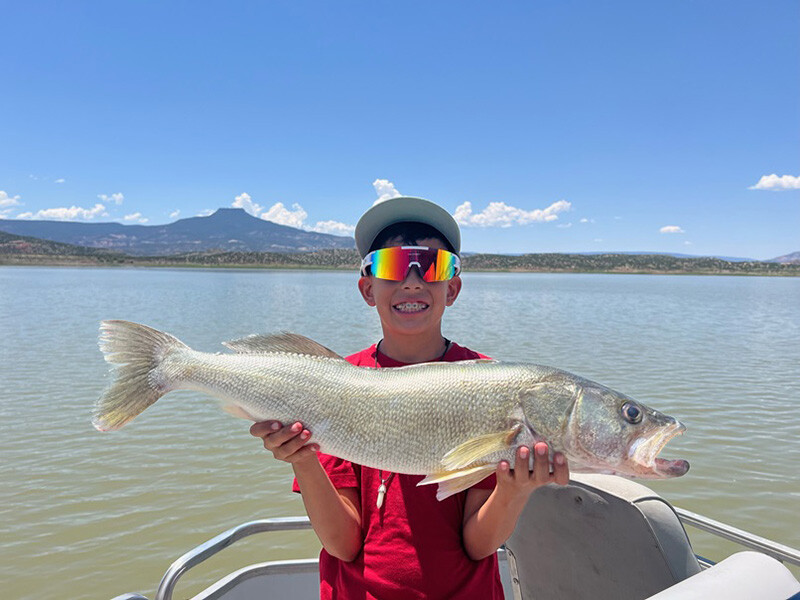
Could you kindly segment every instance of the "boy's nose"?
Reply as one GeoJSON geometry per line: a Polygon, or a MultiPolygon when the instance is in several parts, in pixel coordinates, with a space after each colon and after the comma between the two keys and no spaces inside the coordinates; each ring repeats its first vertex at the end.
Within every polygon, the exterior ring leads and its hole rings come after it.
{"type": "Polygon", "coordinates": [[[418,288],[422,287],[424,281],[421,276],[418,266],[411,266],[408,271],[406,277],[403,282],[403,287],[413,287],[418,288]]]}

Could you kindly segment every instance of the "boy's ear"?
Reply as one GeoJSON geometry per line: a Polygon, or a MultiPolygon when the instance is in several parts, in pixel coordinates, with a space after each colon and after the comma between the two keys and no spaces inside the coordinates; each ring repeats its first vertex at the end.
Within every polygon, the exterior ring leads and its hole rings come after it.
{"type": "Polygon", "coordinates": [[[358,281],[358,287],[361,294],[364,299],[369,306],[377,306],[374,298],[372,282],[372,278],[367,276],[362,276],[358,281]]]}
{"type": "Polygon", "coordinates": [[[447,282],[447,287],[446,306],[450,306],[454,303],[460,292],[462,284],[462,281],[459,276],[455,276],[447,282]]]}

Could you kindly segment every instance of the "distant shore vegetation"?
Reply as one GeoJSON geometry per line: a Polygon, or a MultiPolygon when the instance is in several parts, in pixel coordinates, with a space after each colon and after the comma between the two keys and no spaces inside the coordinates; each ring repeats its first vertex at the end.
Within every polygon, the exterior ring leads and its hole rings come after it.
{"type": "MultiPolygon", "coordinates": [[[[211,251],[163,256],[132,256],[121,253],[8,234],[0,231],[0,265],[42,266],[155,267],[257,268],[358,270],[360,261],[357,251],[349,249],[334,249],[309,252],[247,252],[211,251]]],[[[735,275],[800,276],[800,263],[783,263],[755,261],[730,261],[709,257],[678,257],[661,254],[585,254],[534,253],[518,255],[492,254],[467,254],[462,258],[464,272],[602,273],[735,275]]]]}

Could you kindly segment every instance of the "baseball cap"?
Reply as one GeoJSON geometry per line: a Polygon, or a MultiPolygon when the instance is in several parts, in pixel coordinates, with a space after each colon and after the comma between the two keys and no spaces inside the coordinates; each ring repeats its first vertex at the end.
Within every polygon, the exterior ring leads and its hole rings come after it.
{"type": "Polygon", "coordinates": [[[402,196],[383,201],[375,205],[365,212],[359,220],[355,229],[355,239],[357,248],[362,258],[366,256],[376,238],[385,228],[396,223],[407,222],[418,222],[426,224],[436,229],[449,242],[456,254],[460,254],[461,237],[459,227],[456,221],[446,210],[434,203],[421,198],[402,196]]]}

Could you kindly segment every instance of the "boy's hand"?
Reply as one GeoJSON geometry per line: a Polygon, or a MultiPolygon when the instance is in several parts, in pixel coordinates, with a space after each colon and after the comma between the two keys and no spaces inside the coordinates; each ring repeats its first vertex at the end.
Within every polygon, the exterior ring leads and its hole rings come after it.
{"type": "Polygon", "coordinates": [[[317,459],[316,453],[320,448],[315,444],[306,443],[312,434],[303,427],[302,423],[298,422],[288,426],[283,426],[279,421],[264,421],[253,424],[250,429],[251,436],[262,438],[264,447],[271,452],[276,459],[293,464],[304,462],[311,459],[317,459]]]}
{"type": "Polygon", "coordinates": [[[501,461],[497,468],[496,474],[498,491],[520,499],[526,499],[533,491],[542,486],[551,483],[566,485],[569,480],[569,469],[566,458],[561,453],[556,452],[553,457],[553,468],[551,473],[550,466],[548,445],[543,442],[538,442],[533,449],[523,446],[517,449],[515,461],[515,467],[513,471],[507,461],[501,461]],[[529,470],[529,458],[531,449],[534,453],[533,470],[529,470]]]}
{"type": "Polygon", "coordinates": [[[553,469],[551,474],[549,458],[549,449],[547,443],[539,442],[532,449],[524,446],[518,448],[515,457],[515,467],[512,471],[509,461],[501,461],[496,468],[497,486],[491,491],[472,487],[468,492],[465,506],[463,531],[465,548],[468,556],[474,560],[480,560],[492,554],[510,537],[523,510],[531,494],[538,488],[551,483],[566,485],[569,480],[569,468],[565,457],[560,452],[553,455],[553,469]],[[534,452],[533,470],[529,469],[530,451],[534,452]]]}

